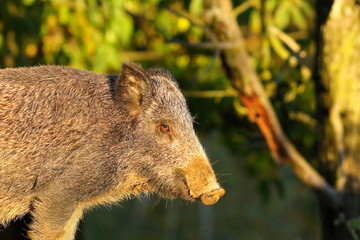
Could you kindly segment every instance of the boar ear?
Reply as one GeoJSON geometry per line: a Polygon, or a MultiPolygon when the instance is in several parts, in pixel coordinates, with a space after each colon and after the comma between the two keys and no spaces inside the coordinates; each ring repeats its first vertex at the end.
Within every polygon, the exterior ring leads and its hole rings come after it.
{"type": "Polygon", "coordinates": [[[145,71],[140,64],[132,63],[124,63],[122,66],[122,70],[120,75],[115,86],[115,90],[114,94],[115,100],[120,108],[133,117],[138,115],[141,111],[145,109],[151,100],[151,86],[148,78],[145,71]]]}

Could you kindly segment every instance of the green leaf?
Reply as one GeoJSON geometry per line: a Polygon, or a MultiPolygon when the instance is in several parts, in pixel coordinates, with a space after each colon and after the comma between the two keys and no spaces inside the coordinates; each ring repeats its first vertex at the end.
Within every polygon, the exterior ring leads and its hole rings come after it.
{"type": "Polygon", "coordinates": [[[263,39],[262,37],[261,52],[261,67],[266,69],[269,68],[270,65],[272,60],[271,57],[271,48],[270,44],[269,39],[264,37],[263,39]]]}
{"type": "Polygon", "coordinates": [[[262,28],[261,21],[261,16],[259,11],[257,10],[253,10],[251,13],[249,21],[249,26],[251,31],[255,33],[260,33],[262,28]]]}
{"type": "Polygon", "coordinates": [[[289,25],[290,19],[290,14],[287,6],[289,5],[285,4],[281,4],[276,10],[274,14],[274,18],[275,24],[278,28],[283,29],[284,29],[289,25]]]}
{"type": "MultiPolygon", "coordinates": [[[[265,0],[266,10],[266,11],[271,12],[273,12],[275,8],[279,5],[279,0],[267,0],[266,2],[265,0]]],[[[282,2],[285,6],[286,2],[286,1],[282,1],[282,2]]]]}
{"type": "Polygon", "coordinates": [[[90,8],[88,13],[88,16],[90,21],[94,26],[99,27],[103,26],[104,22],[104,18],[100,11],[99,11],[95,8],[90,8]]]}
{"type": "Polygon", "coordinates": [[[302,30],[305,30],[307,28],[307,24],[305,16],[303,14],[300,9],[296,5],[292,5],[289,9],[289,10],[291,14],[291,18],[295,26],[302,30]]]}
{"type": "Polygon", "coordinates": [[[353,218],[348,220],[348,223],[351,225],[349,226],[357,230],[360,230],[360,216],[356,217],[353,218]]]}
{"type": "Polygon", "coordinates": [[[2,49],[3,41],[3,37],[4,36],[0,35],[0,49],[2,49]]]}
{"type": "Polygon", "coordinates": [[[35,1],[36,0],[24,0],[22,1],[25,6],[29,6],[33,4],[35,1]]]}
{"type": "Polygon", "coordinates": [[[59,17],[59,21],[61,24],[65,24],[68,23],[69,19],[69,9],[68,7],[63,5],[64,6],[60,6],[58,11],[59,17]]]}
{"type": "Polygon", "coordinates": [[[113,33],[108,36],[110,36],[113,34],[115,39],[119,39],[121,44],[124,46],[126,46],[130,44],[133,34],[134,29],[133,22],[132,18],[121,9],[114,9],[113,15],[114,19],[111,23],[108,30],[113,33]]]}
{"type": "Polygon", "coordinates": [[[287,60],[290,54],[288,50],[285,48],[283,44],[275,34],[270,33],[268,36],[270,41],[270,43],[275,52],[281,59],[286,60],[287,60]]]}
{"type": "Polygon", "coordinates": [[[195,15],[200,16],[202,12],[203,8],[202,9],[203,1],[204,0],[192,0],[190,3],[189,9],[190,13],[195,15]]]}
{"type": "Polygon", "coordinates": [[[304,1],[303,0],[300,6],[299,6],[301,9],[303,13],[307,19],[307,21],[312,20],[314,19],[314,15],[315,15],[313,6],[308,2],[304,1]]]}

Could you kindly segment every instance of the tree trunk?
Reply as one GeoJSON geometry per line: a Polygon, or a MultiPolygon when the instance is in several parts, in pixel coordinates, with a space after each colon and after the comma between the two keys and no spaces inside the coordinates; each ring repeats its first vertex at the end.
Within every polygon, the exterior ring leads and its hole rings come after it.
{"type": "MultiPolygon", "coordinates": [[[[328,15],[327,20],[320,28],[319,43],[317,84],[318,102],[318,137],[320,171],[330,184],[334,186],[341,195],[341,209],[331,209],[320,200],[323,223],[323,238],[340,240],[353,239],[359,239],[360,235],[351,225],[349,220],[360,215],[360,114],[360,12],[359,5],[356,5],[355,0],[335,0],[328,15]]],[[[317,11],[321,22],[324,7],[324,3],[319,1],[317,11]]]]}

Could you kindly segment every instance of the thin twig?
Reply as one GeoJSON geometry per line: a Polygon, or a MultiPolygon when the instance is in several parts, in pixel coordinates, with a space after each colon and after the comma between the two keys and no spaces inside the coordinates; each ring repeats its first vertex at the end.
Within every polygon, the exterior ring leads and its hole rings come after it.
{"type": "Polygon", "coordinates": [[[196,91],[190,90],[192,91],[185,91],[187,90],[183,91],[182,92],[186,98],[218,98],[231,97],[235,97],[238,95],[236,91],[234,90],[210,90],[200,91],[196,91]]]}
{"type": "Polygon", "coordinates": [[[210,61],[205,68],[204,68],[190,80],[197,81],[199,79],[200,79],[206,75],[213,67],[215,65],[216,61],[220,56],[220,49],[216,49],[213,56],[210,61]]]}
{"type": "Polygon", "coordinates": [[[199,23],[201,21],[196,21],[194,17],[189,14],[182,13],[174,9],[167,7],[162,7],[171,13],[179,17],[182,17],[188,20],[192,25],[202,29],[206,36],[214,42],[217,42],[217,38],[216,36],[208,27],[204,25],[199,23]]]}
{"type": "Polygon", "coordinates": [[[246,1],[242,3],[235,8],[233,12],[234,16],[236,17],[247,10],[248,9],[253,6],[254,6],[254,2],[253,0],[249,0],[247,1],[246,1]]]}
{"type": "Polygon", "coordinates": [[[196,42],[198,43],[193,42],[189,42],[178,40],[172,39],[174,40],[169,40],[165,42],[170,43],[174,43],[182,45],[188,47],[196,48],[209,49],[231,49],[239,47],[241,43],[239,42],[196,42]]]}

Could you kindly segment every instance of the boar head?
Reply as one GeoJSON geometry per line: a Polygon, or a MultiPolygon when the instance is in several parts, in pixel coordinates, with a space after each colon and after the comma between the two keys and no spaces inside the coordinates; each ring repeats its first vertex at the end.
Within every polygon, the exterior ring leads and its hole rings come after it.
{"type": "Polygon", "coordinates": [[[123,142],[127,140],[127,165],[132,164],[128,169],[135,171],[142,177],[147,179],[147,191],[155,192],[164,197],[171,198],[178,197],[189,200],[200,200],[203,204],[210,205],[215,204],[225,192],[218,183],[214,172],[193,128],[193,119],[188,110],[185,99],[172,75],[166,70],[159,68],[143,69],[140,65],[132,63],[125,63],[114,90],[114,97],[117,104],[126,119],[130,122],[129,127],[123,135],[123,142]]]}

